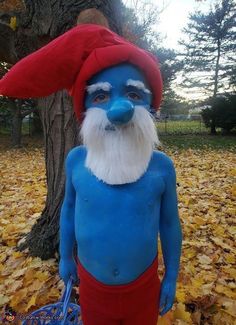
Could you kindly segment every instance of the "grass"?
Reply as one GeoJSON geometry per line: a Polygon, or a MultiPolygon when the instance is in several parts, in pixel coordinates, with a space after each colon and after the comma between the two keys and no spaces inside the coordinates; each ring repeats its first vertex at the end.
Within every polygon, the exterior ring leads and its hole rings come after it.
{"type": "Polygon", "coordinates": [[[182,150],[193,148],[191,149],[207,150],[205,149],[216,150],[227,150],[236,151],[236,135],[228,136],[224,136],[219,134],[217,135],[208,135],[210,134],[202,135],[191,134],[189,135],[160,135],[159,137],[163,147],[166,147],[176,149],[184,149],[182,150]]]}
{"type": "Polygon", "coordinates": [[[182,134],[203,133],[207,133],[209,132],[202,121],[200,120],[196,120],[190,121],[192,120],[180,121],[175,121],[167,120],[165,121],[157,122],[157,127],[159,134],[182,134]]]}
{"type": "MultiPolygon", "coordinates": [[[[168,119],[166,124],[163,120],[162,122],[157,122],[157,127],[160,140],[164,148],[166,147],[176,149],[189,149],[189,148],[202,150],[203,149],[226,150],[231,150],[235,151],[236,147],[236,138],[235,134],[230,136],[224,136],[220,134],[220,129],[217,130],[218,134],[214,136],[209,135],[209,129],[207,129],[201,121],[168,121],[168,119]]],[[[22,134],[25,140],[21,142],[25,142],[29,145],[34,142],[33,137],[28,137],[29,131],[29,122],[22,124],[22,134]]],[[[3,140],[3,135],[6,139],[6,137],[10,136],[10,130],[0,129],[1,141],[3,140]]],[[[43,142],[43,135],[42,137],[42,144],[43,142]]],[[[39,142],[37,139],[37,143],[39,142]]]]}
{"type": "Polygon", "coordinates": [[[163,147],[178,149],[197,149],[204,150],[202,149],[225,150],[231,150],[235,151],[236,147],[236,138],[235,134],[230,136],[223,136],[220,129],[216,129],[218,133],[217,135],[209,135],[209,129],[206,128],[203,122],[199,120],[193,121],[185,120],[187,121],[170,121],[166,120],[168,121],[157,122],[157,126],[159,137],[163,147]]]}
{"type": "MultiPolygon", "coordinates": [[[[201,150],[228,150],[236,152],[236,135],[228,136],[218,135],[212,136],[208,134],[204,135],[198,135],[194,134],[190,135],[176,135],[159,135],[159,138],[162,144],[163,149],[180,150],[194,149],[201,150]]],[[[40,147],[44,146],[43,135],[39,135],[33,136],[24,135],[22,138],[22,143],[24,147],[40,147]]],[[[11,146],[10,135],[0,134],[0,149],[10,148],[11,146]]]]}

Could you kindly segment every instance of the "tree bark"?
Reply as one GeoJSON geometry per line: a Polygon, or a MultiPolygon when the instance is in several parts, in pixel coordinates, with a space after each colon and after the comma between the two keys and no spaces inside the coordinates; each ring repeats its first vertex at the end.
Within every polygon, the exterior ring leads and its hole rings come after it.
{"type": "Polygon", "coordinates": [[[215,68],[214,79],[214,83],[213,98],[215,98],[217,94],[218,88],[218,84],[219,68],[219,64],[221,53],[221,43],[219,39],[218,38],[217,45],[217,56],[215,68]]]}
{"type": "Polygon", "coordinates": [[[58,247],[59,240],[58,236],[59,224],[59,217],[61,205],[64,195],[64,185],[65,181],[64,164],[65,157],[71,148],[79,144],[79,127],[74,114],[71,108],[72,106],[71,99],[66,92],[62,91],[47,98],[40,99],[38,105],[44,133],[45,149],[46,176],[47,182],[47,195],[46,204],[41,216],[33,227],[31,231],[26,238],[26,242],[19,247],[24,250],[27,246],[31,255],[40,257],[46,259],[53,257],[58,247]]]}
{"type": "MultiPolygon", "coordinates": [[[[71,100],[65,91],[63,91],[39,101],[40,114],[44,132],[45,154],[47,181],[48,190],[46,204],[41,216],[33,227],[31,231],[26,237],[24,243],[19,246],[20,251],[28,247],[31,255],[40,257],[44,259],[55,257],[55,253],[57,253],[59,240],[58,235],[60,210],[64,195],[64,186],[65,182],[64,165],[65,158],[69,150],[80,143],[78,133],[79,127],[73,112],[71,100]]],[[[55,37],[64,32],[75,24],[77,18],[82,11],[91,8],[99,9],[106,17],[110,27],[120,34],[121,28],[118,18],[119,1],[105,0],[95,1],[78,1],[72,0],[54,2],[34,0],[35,1],[26,1],[27,6],[31,6],[32,12],[36,9],[35,14],[37,18],[37,28],[43,32],[44,37],[39,36],[39,42],[49,41],[49,37],[55,37]],[[54,6],[57,5],[57,12],[54,6]]]]}
{"type": "Polygon", "coordinates": [[[36,135],[43,134],[42,124],[41,120],[39,116],[39,114],[38,107],[37,109],[33,114],[33,118],[31,120],[31,125],[30,134],[31,136],[36,135]]]}
{"type": "Polygon", "coordinates": [[[216,135],[216,130],[215,123],[213,122],[211,122],[211,129],[210,133],[213,135],[216,135]]]}

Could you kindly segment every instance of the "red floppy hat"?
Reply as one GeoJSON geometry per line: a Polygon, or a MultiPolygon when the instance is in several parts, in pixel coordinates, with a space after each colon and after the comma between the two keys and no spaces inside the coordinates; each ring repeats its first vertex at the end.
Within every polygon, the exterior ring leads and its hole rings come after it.
{"type": "Polygon", "coordinates": [[[84,108],[84,98],[86,87],[86,83],[93,75],[106,68],[125,62],[129,62],[139,68],[144,74],[151,88],[153,96],[152,105],[155,109],[159,109],[162,93],[162,80],[157,60],[153,55],[145,51],[130,43],[107,28],[96,25],[86,24],[77,26],[55,39],[40,49],[24,58],[11,68],[9,72],[0,80],[0,95],[19,98],[29,98],[44,97],[63,89],[67,89],[73,97],[74,105],[74,109],[78,119],[82,119],[84,108]]]}

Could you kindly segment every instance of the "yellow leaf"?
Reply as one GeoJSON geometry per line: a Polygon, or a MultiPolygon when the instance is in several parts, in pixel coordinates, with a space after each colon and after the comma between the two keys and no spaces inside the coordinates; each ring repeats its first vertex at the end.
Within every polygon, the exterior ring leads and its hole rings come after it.
{"type": "Polygon", "coordinates": [[[232,269],[231,266],[231,265],[223,267],[222,268],[224,271],[225,272],[231,276],[232,278],[236,278],[236,269],[232,269]]]}
{"type": "Polygon", "coordinates": [[[174,312],[174,318],[177,319],[184,320],[182,321],[189,322],[191,325],[192,321],[191,319],[191,315],[190,313],[185,311],[185,305],[182,303],[178,303],[174,312]]]}
{"type": "Polygon", "coordinates": [[[173,323],[173,313],[174,312],[170,311],[168,312],[163,316],[161,318],[161,315],[158,319],[158,321],[157,325],[172,325],[173,323]]]}
{"type": "Polygon", "coordinates": [[[23,284],[23,280],[16,280],[18,281],[14,281],[8,288],[8,292],[10,293],[14,293],[21,288],[23,284]]]}
{"type": "Polygon", "coordinates": [[[232,316],[236,318],[236,301],[230,299],[226,297],[221,297],[218,299],[218,303],[220,303],[224,306],[225,310],[225,312],[226,312],[232,316]]]}
{"type": "Polygon", "coordinates": [[[16,242],[18,241],[14,240],[6,240],[7,246],[11,247],[15,247],[16,246],[16,242]]]}
{"type": "Polygon", "coordinates": [[[18,270],[13,273],[12,272],[12,277],[15,278],[17,278],[23,275],[24,273],[25,275],[25,273],[27,269],[28,268],[24,268],[19,270],[18,270]]]}
{"type": "Polygon", "coordinates": [[[195,216],[194,219],[194,223],[195,223],[200,226],[200,225],[204,225],[206,222],[204,219],[198,216],[195,216]]]}
{"type": "Polygon", "coordinates": [[[43,281],[43,282],[47,280],[50,276],[51,275],[47,272],[43,272],[39,271],[35,273],[35,277],[41,281],[43,281]]]}
{"type": "Polygon", "coordinates": [[[213,324],[226,325],[235,325],[235,318],[228,314],[224,309],[220,309],[213,317],[212,322],[213,320],[213,324]]]}
{"type": "Polygon", "coordinates": [[[36,300],[37,296],[35,295],[33,295],[30,299],[27,305],[26,310],[27,312],[31,307],[36,305],[36,300]]]}
{"type": "Polygon", "coordinates": [[[53,301],[57,300],[60,296],[60,293],[58,289],[56,288],[51,288],[51,290],[47,292],[47,296],[46,294],[47,299],[49,299],[49,301],[53,301]]]}
{"type": "Polygon", "coordinates": [[[0,265],[0,273],[4,268],[4,266],[1,262],[0,265]]]}
{"type": "Polygon", "coordinates": [[[234,292],[229,288],[220,284],[217,284],[215,288],[215,291],[219,293],[221,293],[225,295],[230,298],[235,299],[236,299],[236,292],[234,292]]]}
{"type": "Polygon", "coordinates": [[[206,255],[200,255],[199,254],[198,259],[201,264],[211,264],[212,262],[212,260],[206,255]]]}
{"type": "Polygon", "coordinates": [[[39,258],[33,258],[28,265],[30,267],[35,269],[37,268],[41,268],[43,265],[43,263],[41,259],[39,258]]]}
{"type": "Polygon", "coordinates": [[[20,252],[13,252],[12,256],[15,258],[19,258],[24,256],[24,254],[20,252]]]}
{"type": "Polygon", "coordinates": [[[191,287],[189,285],[188,289],[188,294],[192,297],[196,299],[202,296],[201,287],[201,285],[198,289],[196,286],[195,288],[193,284],[191,287]]]}
{"type": "Polygon", "coordinates": [[[235,168],[231,170],[229,172],[230,177],[231,176],[236,176],[236,169],[235,168]]]}
{"type": "Polygon", "coordinates": [[[185,292],[182,290],[178,289],[176,293],[176,298],[178,302],[185,302],[186,296],[185,292]]]}
{"type": "Polygon", "coordinates": [[[186,258],[190,259],[195,256],[196,256],[196,252],[195,249],[191,248],[185,250],[185,254],[183,254],[187,257],[186,258]]]}
{"type": "Polygon", "coordinates": [[[28,287],[29,291],[34,292],[34,291],[38,291],[45,285],[44,282],[41,281],[37,279],[28,287]]]}
{"type": "Polygon", "coordinates": [[[212,237],[212,239],[217,245],[221,246],[222,242],[223,244],[222,239],[221,241],[219,237],[224,237],[225,233],[225,231],[224,227],[223,227],[219,225],[215,225],[214,229],[213,230],[214,235],[218,237],[212,237]],[[218,244],[217,242],[218,240],[218,244]]]}
{"type": "Polygon", "coordinates": [[[13,296],[11,300],[10,305],[14,310],[15,308],[18,304],[22,304],[23,302],[23,301],[27,299],[27,288],[23,288],[23,289],[18,290],[13,296]]]}
{"type": "Polygon", "coordinates": [[[209,283],[202,285],[201,289],[203,294],[206,295],[207,295],[211,293],[214,286],[214,282],[210,282],[212,283],[209,283]]]}
{"type": "Polygon", "coordinates": [[[35,273],[36,273],[34,269],[31,268],[27,270],[24,277],[24,286],[29,286],[29,284],[31,284],[34,280],[35,273]]]}
{"type": "MultiPolygon", "coordinates": [[[[217,237],[212,237],[212,239],[216,245],[217,245],[223,248],[223,249],[227,249],[231,251],[233,248],[229,245],[224,242],[221,238],[217,237]]],[[[226,231],[222,228],[222,229],[224,232],[226,231]]]]}
{"type": "Polygon", "coordinates": [[[232,264],[234,264],[236,262],[236,258],[235,255],[226,254],[226,256],[224,256],[224,260],[225,259],[227,263],[232,264]]]}
{"type": "Polygon", "coordinates": [[[201,288],[204,282],[204,279],[200,278],[194,278],[191,280],[192,286],[193,291],[194,289],[201,288]]]}
{"type": "Polygon", "coordinates": [[[236,196],[236,185],[233,185],[231,191],[232,195],[235,196],[236,196]]]}
{"type": "Polygon", "coordinates": [[[9,297],[2,294],[0,294],[0,306],[2,306],[9,302],[10,300],[10,298],[9,297]]]}

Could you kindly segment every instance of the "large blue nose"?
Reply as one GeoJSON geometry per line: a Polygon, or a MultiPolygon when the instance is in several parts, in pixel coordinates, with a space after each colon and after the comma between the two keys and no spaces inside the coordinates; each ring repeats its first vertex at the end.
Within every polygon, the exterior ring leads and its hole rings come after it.
{"type": "Polygon", "coordinates": [[[117,100],[107,112],[107,117],[111,123],[117,125],[121,125],[126,123],[130,121],[133,116],[134,112],[134,106],[130,101],[126,100],[117,100]]]}

